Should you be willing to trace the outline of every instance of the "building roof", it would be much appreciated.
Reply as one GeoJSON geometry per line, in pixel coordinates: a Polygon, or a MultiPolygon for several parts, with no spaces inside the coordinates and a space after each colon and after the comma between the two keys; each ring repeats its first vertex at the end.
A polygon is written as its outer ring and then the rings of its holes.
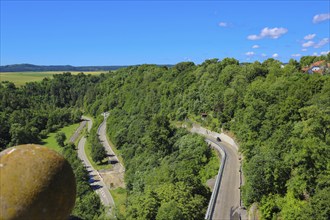
{"type": "Polygon", "coordinates": [[[325,62],[325,60],[323,60],[315,62],[310,65],[311,67],[315,66],[319,66],[325,62]]]}
{"type": "Polygon", "coordinates": [[[308,66],[302,68],[303,73],[304,72],[313,73],[311,72],[316,72],[320,73],[323,71],[319,70],[315,70],[317,69],[311,70],[315,67],[320,67],[322,65],[326,65],[324,66],[329,67],[330,64],[328,62],[327,64],[325,60],[319,60],[321,61],[317,61],[313,63],[308,66]]]}

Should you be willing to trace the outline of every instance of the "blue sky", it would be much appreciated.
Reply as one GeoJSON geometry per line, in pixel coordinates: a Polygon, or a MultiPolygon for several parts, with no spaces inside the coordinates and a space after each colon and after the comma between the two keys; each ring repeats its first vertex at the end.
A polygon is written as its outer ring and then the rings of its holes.
{"type": "Polygon", "coordinates": [[[1,0],[1,59],[1,65],[28,63],[43,65],[130,65],[147,63],[160,64],[173,64],[184,61],[194,61],[197,65],[206,59],[217,58],[233,57],[243,62],[261,61],[273,57],[286,63],[291,58],[299,59],[306,55],[323,54],[329,51],[330,15],[330,4],[328,0],[320,1],[215,1],[41,1],[19,1],[1,0]]]}

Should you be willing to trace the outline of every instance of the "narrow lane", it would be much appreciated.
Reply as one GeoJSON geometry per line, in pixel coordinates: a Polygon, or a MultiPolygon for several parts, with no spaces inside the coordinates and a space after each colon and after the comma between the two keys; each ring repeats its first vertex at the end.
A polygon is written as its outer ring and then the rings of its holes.
{"type": "Polygon", "coordinates": [[[70,138],[69,141],[70,143],[74,143],[79,136],[82,130],[86,125],[86,123],[87,123],[84,119],[80,124],[76,131],[75,132],[70,138]]]}
{"type": "MultiPolygon", "coordinates": [[[[83,162],[86,168],[89,173],[90,180],[90,184],[99,196],[103,205],[110,208],[109,212],[111,212],[113,207],[115,206],[114,201],[110,193],[97,170],[94,169],[91,164],[86,155],[85,150],[86,137],[82,137],[79,142],[78,145],[78,156],[83,162]]],[[[89,132],[92,126],[92,121],[90,118],[84,117],[82,118],[86,121],[80,122],[82,123],[87,122],[88,128],[89,132]]]]}
{"type": "MultiPolygon", "coordinates": [[[[100,125],[98,129],[97,133],[99,136],[100,141],[105,149],[108,155],[110,161],[112,165],[112,170],[115,172],[121,173],[125,172],[124,166],[121,164],[117,156],[112,149],[107,139],[106,130],[106,117],[105,117],[103,122],[100,125]]],[[[124,181],[123,179],[122,181],[124,181]]]]}
{"type": "MultiPolygon", "coordinates": [[[[190,132],[201,134],[206,137],[207,140],[211,141],[211,145],[217,145],[222,147],[226,154],[226,160],[223,171],[220,187],[216,196],[216,202],[210,219],[215,220],[233,220],[246,219],[246,215],[245,210],[242,210],[240,206],[240,164],[237,146],[230,139],[223,134],[216,133],[206,129],[198,125],[194,125],[190,132]],[[222,141],[221,142],[217,141],[217,137],[220,137],[222,141]],[[231,141],[231,144],[227,143],[231,141]],[[223,141],[226,140],[227,142],[223,141]]],[[[217,149],[219,152],[219,148],[214,148],[217,149]]]]}
{"type": "Polygon", "coordinates": [[[222,179],[220,186],[219,192],[216,200],[214,212],[212,216],[213,220],[223,219],[238,220],[240,219],[240,181],[239,168],[240,166],[237,153],[229,144],[223,142],[221,143],[216,143],[219,145],[225,150],[226,154],[226,162],[224,168],[222,179]]]}

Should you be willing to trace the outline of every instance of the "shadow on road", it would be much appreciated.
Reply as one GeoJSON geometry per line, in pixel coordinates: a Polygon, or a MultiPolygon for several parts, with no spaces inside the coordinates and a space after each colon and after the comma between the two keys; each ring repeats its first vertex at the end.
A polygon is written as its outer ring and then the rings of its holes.
{"type": "Polygon", "coordinates": [[[113,165],[119,163],[117,160],[110,160],[109,163],[113,165]]]}
{"type": "Polygon", "coordinates": [[[98,182],[100,181],[93,178],[92,178],[87,181],[91,184],[97,182],[98,182]]]}
{"type": "Polygon", "coordinates": [[[98,185],[93,185],[91,186],[93,190],[96,190],[102,188],[102,186],[98,185]]]}
{"type": "Polygon", "coordinates": [[[237,211],[234,210],[237,210],[237,206],[235,209],[235,207],[231,207],[230,212],[230,220],[240,220],[240,216],[238,212],[237,214],[237,211]]]}
{"type": "Polygon", "coordinates": [[[93,172],[93,170],[89,169],[87,169],[87,172],[88,174],[93,172]]]}

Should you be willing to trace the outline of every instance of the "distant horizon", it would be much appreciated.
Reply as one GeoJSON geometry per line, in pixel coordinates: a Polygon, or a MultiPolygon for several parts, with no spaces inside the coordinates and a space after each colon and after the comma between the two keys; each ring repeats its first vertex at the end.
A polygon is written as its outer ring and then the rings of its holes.
{"type": "Polygon", "coordinates": [[[147,65],[176,65],[174,64],[167,64],[149,63],[134,64],[120,65],[113,64],[107,65],[80,65],[62,64],[44,64],[26,63],[14,63],[12,64],[7,64],[3,65],[1,64],[0,66],[5,66],[22,65],[26,65],[43,66],[63,66],[80,67],[92,67],[113,66],[130,66],[147,65]]]}
{"type": "MultiPolygon", "coordinates": [[[[261,61],[259,60],[245,60],[241,61],[234,57],[225,57],[221,59],[216,57],[212,58],[210,58],[200,61],[202,62],[197,63],[193,61],[189,60],[190,61],[184,60],[174,63],[147,63],[127,64],[120,64],[122,65],[114,64],[102,64],[98,65],[94,64],[87,65],[83,64],[82,65],[64,64],[44,64],[28,63],[30,62],[24,63],[18,63],[4,64],[0,63],[0,66],[20,65],[26,65],[45,66],[65,66],[80,67],[84,67],[103,66],[124,66],[122,67],[129,66],[149,65],[175,65],[182,62],[192,62],[196,65],[201,65],[204,61],[213,59],[217,59],[220,61],[227,58],[233,58],[239,61],[239,63],[247,63],[262,62],[268,59],[272,59],[280,61],[282,63],[289,63],[290,59],[293,59],[299,62],[301,58],[302,57],[296,58],[292,57],[288,60],[286,61],[282,61],[276,58],[270,57],[266,59],[261,61]]],[[[329,52],[325,54],[313,55],[303,55],[306,56],[314,56],[319,57],[325,55],[327,55],[330,51],[327,51],[329,52]]]]}
{"type": "MultiPolygon", "coordinates": [[[[62,64],[45,64],[25,63],[15,63],[2,65],[2,63],[0,66],[4,66],[21,65],[25,65],[44,66],[62,66],[81,67],[101,67],[103,66],[108,67],[112,66],[115,67],[119,66],[120,67],[133,66],[148,65],[173,66],[179,63],[184,62],[192,62],[196,65],[199,65],[203,63],[204,61],[212,59],[217,59],[220,61],[226,58],[232,58],[237,59],[234,57],[226,57],[222,59],[216,58],[217,57],[214,58],[206,59],[200,63],[198,63],[191,61],[180,61],[176,63],[148,63],[128,64],[119,65],[115,64],[111,64],[91,65],[82,65],[62,64]]],[[[242,61],[238,60],[240,64],[241,63],[253,63],[257,61],[262,63],[264,61],[253,60],[255,61],[242,61]]],[[[282,63],[289,63],[289,60],[288,60],[284,62],[279,60],[271,57],[267,59],[273,58],[272,59],[280,61],[282,63]]],[[[296,59],[295,58],[291,58],[289,59],[293,59],[299,62],[300,60],[300,58],[296,59]]],[[[305,55],[308,56],[316,56],[314,55],[305,55]]]]}
{"type": "Polygon", "coordinates": [[[232,1],[120,1],[0,1],[0,65],[6,65],[32,63],[39,65],[49,65],[49,63],[69,63],[74,66],[99,66],[109,63],[115,63],[109,65],[126,66],[149,64],[165,65],[188,61],[199,64],[208,59],[217,58],[221,60],[227,57],[233,57],[242,63],[258,61],[262,62],[270,57],[285,63],[292,58],[298,60],[303,56],[319,56],[330,52],[330,2],[326,0],[312,1],[237,1],[232,1]]]}

